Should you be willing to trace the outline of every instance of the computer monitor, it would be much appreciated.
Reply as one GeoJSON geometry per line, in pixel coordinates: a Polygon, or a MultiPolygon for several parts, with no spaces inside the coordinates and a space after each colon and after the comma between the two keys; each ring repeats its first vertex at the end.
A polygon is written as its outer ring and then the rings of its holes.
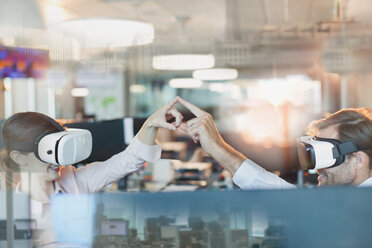
{"type": "Polygon", "coordinates": [[[37,224],[36,220],[30,219],[17,219],[14,221],[15,233],[15,239],[31,239],[32,237],[32,231],[37,229],[37,224]]]}
{"type": "Polygon", "coordinates": [[[0,65],[0,78],[42,78],[49,67],[49,51],[41,49],[36,49],[17,47],[7,47],[0,45],[0,57],[2,62],[0,65]]]}
{"type": "Polygon", "coordinates": [[[101,223],[101,235],[105,235],[114,236],[118,235],[121,236],[125,236],[127,235],[127,231],[128,223],[124,220],[114,219],[112,220],[107,220],[101,223]]]}
{"type": "Polygon", "coordinates": [[[64,125],[65,127],[72,128],[77,128],[86,129],[90,131],[92,135],[93,141],[93,146],[91,155],[84,161],[80,163],[90,163],[96,161],[104,161],[108,159],[114,155],[124,150],[142,126],[146,119],[144,118],[139,118],[125,117],[127,118],[120,119],[90,122],[83,122],[69,123],[64,125]]]}

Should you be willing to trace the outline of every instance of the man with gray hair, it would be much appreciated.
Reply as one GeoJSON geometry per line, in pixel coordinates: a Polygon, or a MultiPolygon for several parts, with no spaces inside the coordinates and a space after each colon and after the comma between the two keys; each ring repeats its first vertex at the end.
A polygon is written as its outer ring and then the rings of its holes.
{"type": "MultiPolygon", "coordinates": [[[[298,142],[300,144],[299,148],[300,162],[305,169],[316,169],[318,173],[319,186],[332,185],[372,186],[372,114],[370,110],[363,108],[356,109],[344,109],[334,113],[326,115],[323,119],[318,120],[311,123],[307,132],[308,136],[301,137],[298,142]]],[[[287,182],[276,175],[267,171],[227,144],[220,135],[214,123],[213,118],[209,113],[205,112],[194,105],[180,98],[179,102],[191,111],[197,117],[190,120],[186,123],[182,123],[180,127],[185,131],[193,138],[194,142],[199,142],[205,152],[211,156],[233,175],[233,179],[234,183],[244,190],[253,189],[276,189],[295,188],[295,186],[287,182]]]]}

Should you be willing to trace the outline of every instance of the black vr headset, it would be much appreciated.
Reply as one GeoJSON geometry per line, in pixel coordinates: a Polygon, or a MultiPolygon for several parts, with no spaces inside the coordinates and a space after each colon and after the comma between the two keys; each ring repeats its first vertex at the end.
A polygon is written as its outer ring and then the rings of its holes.
{"type": "Polygon", "coordinates": [[[322,138],[310,136],[303,136],[297,139],[297,148],[299,159],[301,166],[304,170],[319,169],[337,166],[341,164],[345,161],[345,155],[351,154],[358,151],[364,150],[352,142],[342,142],[338,140],[334,139],[322,138]]]}

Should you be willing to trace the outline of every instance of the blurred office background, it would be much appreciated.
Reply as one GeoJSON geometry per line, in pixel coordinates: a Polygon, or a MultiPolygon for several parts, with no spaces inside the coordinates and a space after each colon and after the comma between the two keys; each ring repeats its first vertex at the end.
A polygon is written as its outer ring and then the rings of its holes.
{"type": "MultiPolygon", "coordinates": [[[[38,111],[66,122],[77,122],[122,119],[126,117],[145,118],[177,95],[182,97],[212,114],[219,130],[228,143],[270,171],[276,171],[291,182],[297,183],[298,162],[294,142],[296,137],[302,135],[310,121],[320,117],[325,113],[348,107],[371,107],[372,51],[371,14],[372,2],[365,0],[354,1],[342,0],[202,0],[196,1],[140,0],[0,0],[0,120],[20,111],[38,111]]],[[[164,133],[160,139],[172,154],[167,157],[188,161],[197,147],[180,133],[172,134],[164,133]]],[[[181,107],[176,106],[188,118],[192,118],[191,114],[181,107]]]]}
{"type": "MultiPolygon", "coordinates": [[[[38,111],[57,119],[69,127],[88,128],[93,134],[93,153],[84,163],[106,159],[125,148],[148,116],[175,97],[180,96],[212,114],[219,130],[226,141],[258,164],[300,187],[315,187],[316,175],[299,170],[294,138],[303,135],[310,121],[321,117],[326,113],[349,107],[372,107],[372,15],[372,1],[364,0],[37,0],[0,0],[0,126],[6,118],[19,111],[38,111]]],[[[226,192],[215,192],[211,190],[227,191],[234,188],[230,175],[211,158],[205,157],[198,145],[180,131],[174,133],[161,130],[158,138],[163,149],[162,159],[154,164],[146,163],[143,169],[107,187],[104,191],[192,191],[200,189],[209,192],[178,193],[118,193],[79,197],[58,195],[53,202],[56,231],[61,241],[81,243],[96,242],[97,247],[356,247],[370,245],[370,210],[369,189],[328,188],[319,190],[226,192]]],[[[30,247],[31,237],[37,232],[40,219],[30,215],[29,197],[19,194],[7,194],[8,205],[4,193],[0,192],[0,247],[11,247],[14,238],[14,247],[30,247]]],[[[187,120],[193,117],[189,111],[177,105],[187,120]]],[[[0,150],[4,146],[0,136],[0,150]]]]}

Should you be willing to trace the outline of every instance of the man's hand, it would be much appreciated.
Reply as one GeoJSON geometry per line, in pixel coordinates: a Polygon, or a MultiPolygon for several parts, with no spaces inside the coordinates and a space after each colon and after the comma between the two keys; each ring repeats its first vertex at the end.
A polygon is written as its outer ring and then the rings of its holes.
{"type": "Polygon", "coordinates": [[[184,106],[192,112],[196,117],[196,118],[190,120],[186,123],[181,123],[180,128],[189,134],[195,142],[199,141],[203,149],[207,154],[211,156],[221,164],[225,168],[230,171],[230,173],[234,175],[236,171],[239,167],[247,158],[243,155],[237,151],[224,141],[220,135],[214,123],[213,118],[210,114],[204,111],[192,104],[186,101],[179,97],[178,101],[184,106]]]}
{"type": "Polygon", "coordinates": [[[174,131],[178,127],[179,127],[182,121],[183,117],[173,106],[178,102],[180,98],[176,97],[170,102],[161,108],[149,117],[144,124],[139,132],[137,136],[140,141],[146,144],[150,145],[154,145],[157,131],[159,127],[174,131]],[[175,118],[175,121],[169,124],[168,121],[173,118],[175,118]]]}
{"type": "Polygon", "coordinates": [[[210,114],[204,111],[192,104],[181,98],[179,98],[179,102],[193,113],[197,117],[190,120],[186,123],[181,123],[180,128],[186,132],[190,135],[196,144],[199,141],[204,151],[209,155],[213,156],[214,151],[220,148],[224,147],[224,142],[217,129],[214,123],[213,118],[210,114]]]}

